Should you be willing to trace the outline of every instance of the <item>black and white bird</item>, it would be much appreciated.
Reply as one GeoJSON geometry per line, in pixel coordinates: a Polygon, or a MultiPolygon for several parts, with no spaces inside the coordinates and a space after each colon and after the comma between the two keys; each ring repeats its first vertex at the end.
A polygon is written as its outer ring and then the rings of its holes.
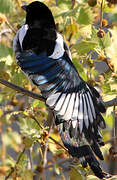
{"type": "Polygon", "coordinates": [[[58,127],[60,135],[64,145],[68,150],[69,153],[74,157],[76,157],[90,166],[96,176],[100,178],[109,177],[106,173],[103,172],[97,159],[96,156],[101,160],[103,160],[103,156],[100,150],[100,146],[104,145],[100,131],[99,133],[100,128],[104,129],[106,125],[104,120],[101,114],[105,112],[105,108],[100,100],[100,96],[96,89],[90,86],[87,82],[83,81],[75,67],[72,62],[71,54],[69,48],[65,42],[61,34],[57,32],[53,16],[49,8],[45,4],[38,1],[35,1],[30,4],[22,7],[26,10],[26,20],[25,24],[20,28],[15,37],[13,43],[13,47],[18,64],[22,70],[41,91],[42,95],[46,101],[46,105],[52,110],[55,117],[55,122],[58,127]]]}

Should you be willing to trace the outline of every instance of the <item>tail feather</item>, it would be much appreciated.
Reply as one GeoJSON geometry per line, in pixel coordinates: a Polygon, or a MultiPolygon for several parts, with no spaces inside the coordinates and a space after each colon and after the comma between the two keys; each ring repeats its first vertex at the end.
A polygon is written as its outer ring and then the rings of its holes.
{"type": "Polygon", "coordinates": [[[98,123],[101,129],[105,129],[106,127],[105,121],[104,120],[101,114],[99,113],[97,113],[97,125],[98,123]]]}
{"type": "Polygon", "coordinates": [[[89,156],[88,156],[85,158],[86,162],[87,162],[94,173],[95,175],[101,179],[105,177],[105,175],[102,170],[99,163],[93,154],[89,156]]]}
{"type": "MultiPolygon", "coordinates": [[[[74,128],[73,129],[72,124],[69,120],[69,122],[64,122],[58,125],[59,132],[63,143],[64,145],[68,150],[69,154],[71,154],[73,158],[74,157],[75,157],[81,160],[84,159],[81,163],[84,166],[82,167],[86,167],[88,163],[94,174],[98,177],[102,179],[103,178],[107,176],[102,170],[100,166],[100,164],[97,159],[96,160],[95,154],[102,160],[103,160],[103,156],[100,150],[98,143],[92,139],[92,144],[87,141],[89,135],[88,134],[87,139],[83,133],[82,132],[82,136],[79,132],[78,134],[78,128],[74,128]]],[[[101,138],[101,136],[97,130],[97,134],[98,138],[101,138]]],[[[94,135],[93,133],[92,136],[94,135]]],[[[90,137],[91,139],[91,136],[90,137]]]]}
{"type": "Polygon", "coordinates": [[[104,160],[102,153],[100,150],[99,146],[94,140],[91,146],[91,147],[94,152],[99,158],[100,160],[104,160]]]}
{"type": "Polygon", "coordinates": [[[84,129],[84,135],[91,147],[94,152],[98,157],[100,160],[104,160],[102,153],[100,150],[100,146],[99,148],[100,143],[97,142],[103,142],[101,135],[99,136],[98,128],[95,127],[95,124],[94,127],[90,127],[89,128],[88,130],[85,126],[84,129]],[[93,128],[93,132],[91,129],[93,128]]]}

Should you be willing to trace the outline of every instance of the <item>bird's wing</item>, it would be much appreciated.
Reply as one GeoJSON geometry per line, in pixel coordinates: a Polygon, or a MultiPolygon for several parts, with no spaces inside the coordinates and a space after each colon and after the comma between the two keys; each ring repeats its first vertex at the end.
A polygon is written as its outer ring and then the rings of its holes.
{"type": "Polygon", "coordinates": [[[105,126],[104,121],[98,122],[96,117],[101,116],[99,111],[103,112],[104,110],[99,107],[101,106],[103,107],[99,100],[99,94],[95,89],[91,87],[85,82],[81,79],[76,69],[66,53],[61,57],[57,59],[53,59],[49,57],[46,56],[46,53],[44,53],[39,56],[33,53],[29,53],[25,52],[20,55],[18,59],[18,62],[21,68],[25,73],[29,75],[30,79],[39,87],[43,95],[47,98],[46,103],[50,108],[54,110],[58,117],[59,115],[63,120],[67,121],[71,120],[72,121],[72,125],[75,129],[76,125],[79,127],[79,130],[81,134],[84,128],[89,129],[90,125],[94,123],[96,123],[101,126],[105,126]]]}

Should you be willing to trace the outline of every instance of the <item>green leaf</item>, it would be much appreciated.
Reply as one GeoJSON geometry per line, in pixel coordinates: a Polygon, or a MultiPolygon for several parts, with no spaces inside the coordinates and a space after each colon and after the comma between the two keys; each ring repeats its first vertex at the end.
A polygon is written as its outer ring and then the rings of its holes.
{"type": "Polygon", "coordinates": [[[57,175],[61,174],[60,173],[60,169],[58,164],[55,164],[54,167],[54,169],[57,175]]]}
{"type": "Polygon", "coordinates": [[[12,83],[13,83],[17,85],[23,86],[24,84],[28,84],[29,80],[22,71],[18,72],[20,71],[15,71],[17,72],[12,72],[12,80],[11,78],[12,83]]]}
{"type": "Polygon", "coordinates": [[[108,31],[102,39],[101,39],[103,44],[103,48],[106,48],[110,46],[111,44],[111,40],[110,33],[108,31]]]}
{"type": "Polygon", "coordinates": [[[83,8],[83,6],[80,10],[79,15],[77,20],[78,24],[80,24],[87,25],[92,23],[94,18],[94,14],[93,16],[91,9],[88,7],[83,8]]]}
{"type": "Polygon", "coordinates": [[[15,165],[15,161],[8,153],[7,156],[6,165],[9,167],[13,167],[15,165]]]}
{"type": "Polygon", "coordinates": [[[12,12],[14,4],[12,0],[0,0],[0,12],[6,14],[4,13],[8,13],[12,12]]]}
{"type": "Polygon", "coordinates": [[[92,41],[88,41],[82,40],[82,41],[75,45],[73,45],[73,49],[74,47],[77,51],[79,55],[82,55],[90,51],[91,50],[93,50],[98,44],[96,42],[92,41]]]}
{"type": "Polygon", "coordinates": [[[25,119],[20,117],[19,125],[22,133],[23,133],[29,136],[32,136],[37,135],[35,136],[40,137],[39,132],[38,134],[38,130],[40,133],[40,128],[34,120],[28,117],[26,118],[25,119]]]}
{"type": "MultiPolygon", "coordinates": [[[[73,18],[78,11],[78,9],[80,5],[77,5],[74,9],[70,10],[69,11],[67,7],[64,8],[65,10],[65,12],[63,12],[55,16],[55,18],[60,17],[60,16],[66,18],[64,17],[69,17],[72,16],[73,18]]],[[[63,8],[63,3],[62,6],[60,8],[64,9],[63,8]]]]}
{"type": "Polygon", "coordinates": [[[5,66],[5,62],[3,61],[1,61],[0,64],[0,70],[3,70],[5,66]]]}
{"type": "Polygon", "coordinates": [[[63,149],[59,149],[57,150],[56,151],[57,156],[58,155],[64,152],[64,150],[63,149]]]}
{"type": "Polygon", "coordinates": [[[101,87],[104,93],[106,93],[106,94],[111,92],[111,89],[110,84],[105,83],[105,85],[104,83],[102,87],[101,85],[101,87]]]}
{"type": "Polygon", "coordinates": [[[107,116],[103,115],[107,125],[112,128],[113,127],[113,123],[114,119],[113,121],[114,118],[112,114],[111,114],[107,116]]]}
{"type": "Polygon", "coordinates": [[[41,101],[38,100],[34,100],[32,104],[33,108],[34,107],[44,108],[45,107],[45,103],[41,101]]]}
{"type": "Polygon", "coordinates": [[[23,141],[23,142],[25,146],[26,149],[27,147],[27,149],[31,147],[32,147],[33,143],[34,143],[33,138],[26,137],[23,141]]]}
{"type": "Polygon", "coordinates": [[[3,45],[5,44],[0,43],[0,59],[4,57],[6,57],[13,54],[13,52],[12,48],[8,48],[10,47],[3,45]]]}

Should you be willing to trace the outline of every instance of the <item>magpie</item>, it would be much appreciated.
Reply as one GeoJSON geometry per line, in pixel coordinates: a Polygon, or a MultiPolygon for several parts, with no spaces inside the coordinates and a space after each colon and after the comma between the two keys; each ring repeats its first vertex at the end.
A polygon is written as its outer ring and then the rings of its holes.
{"type": "Polygon", "coordinates": [[[22,68],[21,69],[29,78],[40,90],[42,95],[46,101],[46,105],[52,110],[55,117],[55,124],[57,125],[63,144],[67,148],[69,153],[74,157],[78,158],[85,168],[88,164],[96,176],[100,178],[106,178],[110,177],[107,173],[103,172],[97,157],[101,160],[104,160],[100,147],[104,145],[104,142],[100,133],[100,129],[104,129],[106,125],[101,113],[105,113],[106,109],[100,99],[100,95],[97,90],[82,79],[79,74],[76,68],[72,62],[72,57],[68,46],[59,32],[57,32],[55,22],[52,13],[48,7],[44,3],[37,1],[35,1],[22,7],[26,12],[26,19],[25,23],[18,31],[13,41],[13,50],[14,50],[18,65],[22,68]]]}

